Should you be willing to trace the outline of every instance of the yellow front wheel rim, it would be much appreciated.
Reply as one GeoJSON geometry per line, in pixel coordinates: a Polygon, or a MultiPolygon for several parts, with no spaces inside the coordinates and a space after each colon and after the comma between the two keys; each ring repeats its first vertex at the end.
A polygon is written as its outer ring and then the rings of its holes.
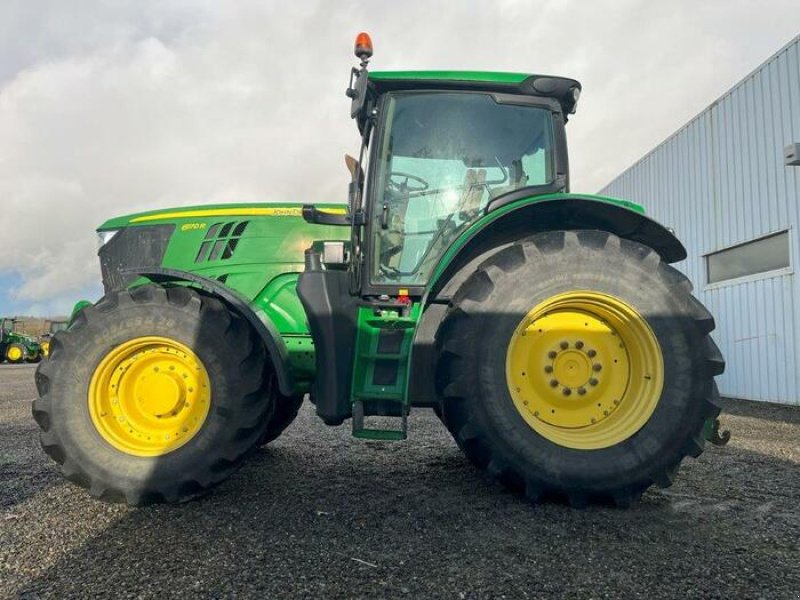
{"type": "Polygon", "coordinates": [[[102,360],[95,370],[90,382],[88,397],[89,412],[93,425],[104,440],[119,451],[136,456],[149,457],[165,455],[176,450],[191,440],[200,430],[208,417],[211,401],[211,390],[209,376],[203,363],[187,345],[165,337],[150,336],[132,339],[112,349],[102,360]]]}
{"type": "Polygon", "coordinates": [[[528,425],[545,438],[559,445],[576,449],[601,449],[621,443],[641,429],[653,413],[660,399],[664,381],[662,352],[654,333],[644,318],[630,305],[616,297],[589,291],[575,291],[554,296],[534,307],[522,320],[514,332],[508,347],[506,361],[506,379],[515,407],[528,425]]]}
{"type": "Polygon", "coordinates": [[[23,355],[22,350],[17,347],[10,347],[7,352],[7,358],[11,361],[17,361],[21,359],[23,355]]]}
{"type": "Polygon", "coordinates": [[[42,342],[41,345],[41,352],[44,357],[48,357],[49,355],[49,351],[50,343],[48,342],[42,342]]]}

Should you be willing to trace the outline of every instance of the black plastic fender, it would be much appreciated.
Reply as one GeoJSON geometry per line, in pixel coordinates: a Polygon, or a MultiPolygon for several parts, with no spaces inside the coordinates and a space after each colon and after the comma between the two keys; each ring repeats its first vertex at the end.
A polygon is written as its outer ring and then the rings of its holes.
{"type": "MultiPolygon", "coordinates": [[[[673,263],[685,259],[687,255],[685,248],[670,229],[641,213],[588,196],[569,195],[562,198],[525,204],[501,216],[473,234],[450,262],[445,270],[427,293],[428,301],[448,299],[479,263],[501,247],[536,233],[554,230],[600,230],[652,247],[666,263],[673,263]]],[[[513,193],[498,198],[489,205],[490,213],[508,202],[496,203],[507,197],[513,201],[513,193]]]]}

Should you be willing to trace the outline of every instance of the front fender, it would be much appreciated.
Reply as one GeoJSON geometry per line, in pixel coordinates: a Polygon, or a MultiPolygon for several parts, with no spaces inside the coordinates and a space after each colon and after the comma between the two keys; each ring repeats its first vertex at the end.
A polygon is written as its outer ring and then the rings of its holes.
{"type": "Polygon", "coordinates": [[[84,308],[93,304],[91,301],[85,300],[79,300],[74,306],[71,312],[70,316],[68,320],[68,325],[71,325],[74,321],[75,318],[84,308]]]}
{"type": "Polygon", "coordinates": [[[262,320],[250,306],[246,299],[230,288],[218,281],[212,280],[193,273],[172,269],[148,267],[148,268],[126,270],[124,275],[132,275],[142,277],[156,283],[186,282],[207,292],[218,297],[243,317],[252,325],[263,341],[267,349],[281,393],[290,397],[294,392],[294,381],[289,369],[289,354],[285,342],[276,328],[268,319],[262,320]]]}

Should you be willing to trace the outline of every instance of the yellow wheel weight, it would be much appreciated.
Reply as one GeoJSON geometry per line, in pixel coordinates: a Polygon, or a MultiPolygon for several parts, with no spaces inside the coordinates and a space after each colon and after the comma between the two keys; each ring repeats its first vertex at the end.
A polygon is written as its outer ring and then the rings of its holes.
{"type": "Polygon", "coordinates": [[[641,429],[656,409],[663,389],[664,371],[661,348],[650,326],[633,307],[616,297],[589,291],[574,291],[553,296],[531,309],[514,331],[507,350],[506,379],[515,407],[531,428],[550,441],[565,447],[588,450],[610,447],[623,442],[641,429]]]}
{"type": "Polygon", "coordinates": [[[211,402],[211,388],[208,374],[203,364],[189,347],[166,337],[150,336],[132,339],[110,350],[97,367],[90,381],[88,396],[89,413],[93,424],[100,436],[113,447],[126,454],[144,457],[162,456],[176,450],[188,442],[200,431],[208,416],[211,402]]]}

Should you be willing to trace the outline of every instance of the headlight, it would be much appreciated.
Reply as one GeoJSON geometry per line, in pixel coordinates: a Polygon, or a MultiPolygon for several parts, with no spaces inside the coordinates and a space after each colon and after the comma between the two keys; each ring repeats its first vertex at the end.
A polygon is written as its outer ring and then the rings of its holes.
{"type": "Polygon", "coordinates": [[[98,250],[110,241],[120,230],[106,230],[104,231],[98,231],[97,234],[98,246],[98,250]]]}

